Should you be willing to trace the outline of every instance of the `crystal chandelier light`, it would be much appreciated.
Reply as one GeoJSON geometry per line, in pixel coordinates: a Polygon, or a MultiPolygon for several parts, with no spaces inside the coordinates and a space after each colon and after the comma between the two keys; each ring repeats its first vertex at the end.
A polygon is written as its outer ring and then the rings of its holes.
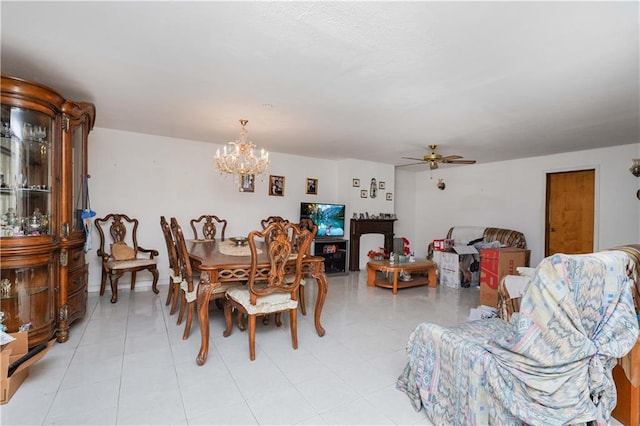
{"type": "Polygon", "coordinates": [[[218,149],[215,157],[217,169],[222,173],[231,174],[238,178],[243,176],[258,175],[263,175],[267,170],[270,163],[269,158],[269,153],[263,149],[260,150],[259,155],[254,152],[255,145],[250,141],[247,140],[247,131],[245,127],[249,120],[241,118],[240,122],[242,126],[239,139],[234,142],[228,142],[223,148],[222,152],[218,149]]]}

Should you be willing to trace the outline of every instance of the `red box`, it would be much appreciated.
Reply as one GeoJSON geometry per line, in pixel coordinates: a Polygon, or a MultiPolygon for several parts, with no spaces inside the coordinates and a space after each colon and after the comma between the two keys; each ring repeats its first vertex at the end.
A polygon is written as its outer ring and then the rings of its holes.
{"type": "Polygon", "coordinates": [[[454,244],[454,240],[450,239],[439,239],[433,241],[433,246],[434,250],[441,251],[446,251],[452,248],[454,244]]]}
{"type": "Polygon", "coordinates": [[[529,250],[514,248],[499,248],[495,249],[482,249],[480,256],[480,304],[492,307],[497,307],[498,297],[497,291],[499,282],[504,276],[517,274],[517,267],[528,266],[530,254],[529,250]]]}

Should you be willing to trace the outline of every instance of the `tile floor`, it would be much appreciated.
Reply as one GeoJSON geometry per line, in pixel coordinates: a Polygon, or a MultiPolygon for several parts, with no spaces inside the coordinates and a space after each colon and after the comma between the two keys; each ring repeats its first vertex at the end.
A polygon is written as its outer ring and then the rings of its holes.
{"type": "Polygon", "coordinates": [[[321,319],[327,334],[321,338],[315,332],[312,314],[316,288],[314,282],[307,287],[308,316],[299,315],[299,349],[295,352],[291,347],[287,316],[282,327],[258,324],[256,361],[249,361],[247,334],[235,328],[231,337],[223,338],[224,319],[221,311],[212,308],[209,358],[204,366],[196,366],[195,359],[199,346],[199,330],[196,320],[189,340],[182,340],[183,327],[175,326],[176,315],[170,316],[164,304],[167,288],[162,286],[160,296],[147,290],[121,293],[117,304],[111,304],[108,297],[90,293],[86,317],[72,326],[68,343],[54,345],[46,356],[30,369],[30,375],[7,405],[0,406],[0,425],[166,425],[236,424],[245,425],[286,424],[343,425],[350,424],[431,425],[423,412],[415,412],[405,394],[395,389],[395,383],[405,364],[405,344],[412,329],[423,320],[450,326],[466,320],[470,309],[478,305],[479,289],[473,288],[456,290],[445,287],[403,289],[394,297],[388,289],[366,287],[366,272],[352,272],[349,276],[330,277],[328,295],[321,319]]]}

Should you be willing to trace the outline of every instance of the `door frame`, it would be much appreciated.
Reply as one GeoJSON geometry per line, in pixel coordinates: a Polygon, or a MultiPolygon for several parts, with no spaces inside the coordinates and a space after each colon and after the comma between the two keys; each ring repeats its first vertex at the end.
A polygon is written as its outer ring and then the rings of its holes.
{"type": "Polygon", "coordinates": [[[585,164],[577,166],[543,169],[541,177],[541,216],[542,220],[540,226],[542,236],[541,241],[542,246],[540,248],[541,258],[545,257],[546,237],[546,226],[547,220],[546,216],[547,208],[547,174],[569,172],[574,172],[594,169],[594,213],[593,246],[593,252],[599,251],[599,232],[600,180],[600,164],[585,164]]]}

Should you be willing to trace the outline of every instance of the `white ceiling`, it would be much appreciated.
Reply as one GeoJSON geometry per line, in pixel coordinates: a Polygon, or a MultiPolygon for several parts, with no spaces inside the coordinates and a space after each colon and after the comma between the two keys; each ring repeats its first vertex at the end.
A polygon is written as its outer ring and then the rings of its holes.
{"type": "Polygon", "coordinates": [[[639,2],[124,2],[13,2],[2,0],[1,7],[1,73],[47,84],[72,100],[95,102],[97,110],[96,126],[221,144],[238,138],[240,118],[247,118],[250,139],[269,151],[324,158],[352,158],[398,165],[412,162],[401,157],[423,156],[429,143],[439,144],[442,155],[460,154],[479,163],[640,142],[639,81],[639,2]]]}

